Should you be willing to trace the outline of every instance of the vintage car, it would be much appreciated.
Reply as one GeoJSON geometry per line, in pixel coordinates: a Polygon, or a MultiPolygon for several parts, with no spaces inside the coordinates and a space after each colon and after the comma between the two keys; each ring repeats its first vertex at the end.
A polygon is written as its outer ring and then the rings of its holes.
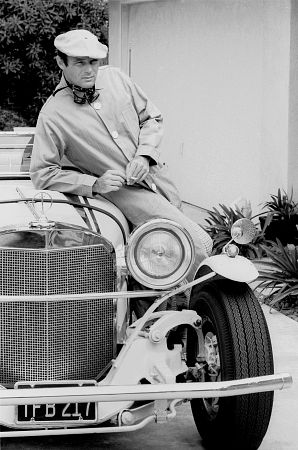
{"type": "Polygon", "coordinates": [[[162,423],[174,417],[181,402],[189,401],[197,428],[207,448],[257,449],[266,433],[271,414],[274,390],[291,386],[291,375],[284,373],[274,375],[273,358],[269,334],[262,310],[249,285],[259,275],[253,263],[238,255],[237,243],[248,243],[254,234],[254,225],[245,218],[233,224],[231,241],[220,255],[209,257],[199,266],[195,280],[187,282],[186,277],[193,262],[194,248],[189,234],[177,224],[163,218],[152,220],[132,230],[122,213],[107,200],[69,196],[53,191],[38,192],[34,189],[28,174],[33,135],[25,132],[2,132],[0,138],[0,247],[1,269],[0,320],[0,437],[125,432],[139,429],[151,422],[162,423]],[[133,305],[143,299],[150,305],[143,316],[136,318],[133,305]]]}

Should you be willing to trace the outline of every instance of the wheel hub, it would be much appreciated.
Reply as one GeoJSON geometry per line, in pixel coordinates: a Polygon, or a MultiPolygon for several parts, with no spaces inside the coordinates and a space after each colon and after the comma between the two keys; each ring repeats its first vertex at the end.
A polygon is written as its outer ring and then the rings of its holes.
{"type": "Polygon", "coordinates": [[[208,368],[208,374],[213,381],[219,381],[220,369],[220,361],[218,347],[217,336],[211,332],[208,332],[205,336],[204,343],[206,364],[208,368]]]}

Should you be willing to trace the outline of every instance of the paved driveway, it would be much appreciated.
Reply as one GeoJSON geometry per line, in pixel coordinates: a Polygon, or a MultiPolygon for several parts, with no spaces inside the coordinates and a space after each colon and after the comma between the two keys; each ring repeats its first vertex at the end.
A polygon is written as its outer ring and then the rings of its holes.
{"type": "Polygon", "coordinates": [[[291,374],[293,378],[293,386],[289,389],[279,391],[275,391],[275,401],[271,419],[267,433],[259,450],[298,450],[298,322],[295,321],[276,311],[270,313],[268,307],[264,307],[267,321],[270,331],[275,361],[275,372],[287,372],[291,374]]]}

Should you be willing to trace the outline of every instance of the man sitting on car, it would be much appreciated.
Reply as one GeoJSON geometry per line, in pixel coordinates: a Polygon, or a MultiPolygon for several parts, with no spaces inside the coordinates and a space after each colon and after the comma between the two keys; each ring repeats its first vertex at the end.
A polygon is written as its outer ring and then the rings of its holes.
{"type": "Polygon", "coordinates": [[[98,41],[95,35],[86,30],[72,30],[56,37],[54,44],[57,50],[57,63],[62,72],[62,77],[60,83],[41,109],[37,123],[30,169],[32,181],[37,189],[48,189],[90,197],[102,196],[114,203],[134,226],[157,217],[161,217],[176,221],[190,233],[195,244],[196,256],[195,266],[191,276],[200,262],[210,253],[212,246],[211,238],[201,227],[186,216],[180,209],[181,203],[176,187],[168,177],[166,165],[160,161],[160,147],[163,131],[163,120],[160,112],[140,88],[127,76],[118,69],[110,66],[100,66],[100,59],[105,58],[107,54],[107,47],[98,41]],[[61,161],[64,155],[82,172],[63,169],[61,161]]]}

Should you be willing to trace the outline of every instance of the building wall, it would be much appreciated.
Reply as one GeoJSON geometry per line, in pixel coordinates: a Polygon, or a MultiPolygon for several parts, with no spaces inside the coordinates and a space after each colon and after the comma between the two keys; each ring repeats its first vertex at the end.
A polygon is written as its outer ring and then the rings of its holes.
{"type": "MultiPolygon", "coordinates": [[[[293,31],[291,35],[291,0],[170,0],[137,2],[112,0],[110,4],[111,17],[110,42],[110,63],[121,67],[145,90],[162,111],[165,119],[165,134],[162,151],[184,200],[206,208],[216,206],[220,203],[228,204],[240,196],[251,199],[254,212],[258,212],[259,204],[268,199],[268,195],[276,192],[278,187],[287,189],[292,183],[295,172],[288,152],[290,139],[292,143],[292,153],[298,138],[298,134],[289,128],[290,45],[295,46],[293,31]]],[[[294,125],[298,110],[297,105],[292,105],[290,124],[294,125]]],[[[295,77],[292,76],[291,93],[296,91],[295,77]]],[[[298,167],[298,156],[293,161],[298,167]]]]}
{"type": "Polygon", "coordinates": [[[288,170],[288,190],[290,191],[292,187],[296,202],[298,199],[298,0],[292,0],[291,17],[291,35],[290,58],[290,83],[289,106],[289,147],[288,170]]]}

